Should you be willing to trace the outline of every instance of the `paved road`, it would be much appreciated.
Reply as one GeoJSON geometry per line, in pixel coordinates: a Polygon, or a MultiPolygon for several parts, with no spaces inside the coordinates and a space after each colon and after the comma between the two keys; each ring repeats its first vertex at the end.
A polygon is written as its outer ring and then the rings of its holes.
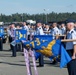
{"type": "MultiPolygon", "coordinates": [[[[2,51],[0,51],[0,75],[27,75],[25,62],[24,61],[24,55],[23,57],[21,52],[17,52],[17,57],[11,57],[11,53],[12,55],[11,51],[7,51],[9,50],[9,45],[7,44],[4,45],[4,50],[2,51]]],[[[66,68],[61,69],[59,68],[59,64],[57,65],[52,65],[50,64],[50,60],[47,58],[44,59],[45,65],[44,67],[37,67],[39,75],[68,75],[67,70],[66,68]]],[[[32,72],[33,74],[31,75],[35,75],[34,74],[33,66],[30,68],[32,68],[32,72]]],[[[32,64],[32,59],[31,61],[31,66],[32,64]]],[[[38,62],[37,60],[37,64],[38,66],[38,62]]]]}

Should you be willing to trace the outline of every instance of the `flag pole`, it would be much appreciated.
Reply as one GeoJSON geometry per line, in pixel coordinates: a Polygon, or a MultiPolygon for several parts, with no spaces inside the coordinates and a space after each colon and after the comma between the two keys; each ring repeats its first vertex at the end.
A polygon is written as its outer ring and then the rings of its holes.
{"type": "Polygon", "coordinates": [[[76,39],[65,39],[61,40],[61,42],[72,42],[76,41],[76,39]]]}

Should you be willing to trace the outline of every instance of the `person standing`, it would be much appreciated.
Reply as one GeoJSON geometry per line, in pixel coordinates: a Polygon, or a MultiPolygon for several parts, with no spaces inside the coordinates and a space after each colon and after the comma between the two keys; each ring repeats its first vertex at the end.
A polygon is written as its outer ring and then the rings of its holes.
{"type": "MultiPolygon", "coordinates": [[[[16,30],[15,25],[13,22],[11,25],[10,34],[10,38],[11,36],[10,41],[10,42],[11,44],[11,42],[15,40],[15,28],[16,30]]],[[[11,49],[12,51],[12,45],[10,44],[11,49]]]]}
{"type": "Polygon", "coordinates": [[[49,24],[45,24],[45,26],[44,31],[45,35],[49,35],[50,33],[50,31],[49,24]]]}
{"type": "Polygon", "coordinates": [[[27,31],[27,36],[26,37],[28,41],[29,29],[27,25],[26,26],[26,22],[27,21],[23,22],[23,27],[21,28],[27,31]]]}
{"type": "MultiPolygon", "coordinates": [[[[28,34],[29,30],[27,24],[26,26],[26,21],[24,21],[23,24],[22,29],[26,30],[27,32],[26,36],[26,40],[28,40],[28,34]]],[[[23,51],[24,46],[22,42],[22,53],[23,51]]],[[[24,55],[23,53],[22,55],[24,55]]]]}
{"type": "MultiPolygon", "coordinates": [[[[76,75],[76,41],[72,41],[74,42],[67,42],[66,45],[66,49],[68,53],[72,59],[67,65],[68,73],[70,75],[76,75]]],[[[74,29],[74,20],[68,20],[66,21],[67,25],[67,29],[68,31],[67,35],[67,39],[76,39],[76,31],[74,29]]]]}
{"type": "MultiPolygon", "coordinates": [[[[34,34],[35,35],[44,35],[43,28],[42,30],[42,25],[41,21],[38,21],[36,25],[37,25],[36,30],[34,34]]],[[[41,54],[39,58],[39,67],[43,67],[44,65],[43,54],[41,54]]]]}
{"type": "Polygon", "coordinates": [[[54,35],[59,35],[60,33],[59,29],[57,27],[57,22],[53,22],[52,25],[53,29],[52,27],[51,33],[53,36],[53,39],[57,39],[60,38],[56,36],[56,38],[54,35]]]}
{"type": "Polygon", "coordinates": [[[61,33],[62,35],[66,34],[66,32],[65,23],[62,23],[61,26],[61,33]]]}
{"type": "Polygon", "coordinates": [[[41,21],[38,21],[37,24],[36,30],[34,34],[35,35],[44,35],[43,28],[42,30],[42,25],[41,21]]]}

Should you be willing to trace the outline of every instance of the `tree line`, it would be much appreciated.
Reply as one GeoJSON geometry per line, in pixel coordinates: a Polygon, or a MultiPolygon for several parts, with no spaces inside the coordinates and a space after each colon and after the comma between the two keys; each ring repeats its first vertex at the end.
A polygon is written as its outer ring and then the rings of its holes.
{"type": "Polygon", "coordinates": [[[43,20],[41,21],[46,22],[46,17],[47,15],[47,20],[48,22],[55,21],[65,21],[67,19],[72,19],[76,20],[76,13],[75,12],[69,13],[70,12],[64,13],[60,13],[50,12],[52,13],[44,14],[46,13],[36,14],[32,14],[32,15],[25,13],[21,14],[17,13],[10,15],[1,14],[0,17],[0,21],[7,22],[21,22],[26,20],[30,20],[30,19],[38,21],[36,20],[43,20]]]}

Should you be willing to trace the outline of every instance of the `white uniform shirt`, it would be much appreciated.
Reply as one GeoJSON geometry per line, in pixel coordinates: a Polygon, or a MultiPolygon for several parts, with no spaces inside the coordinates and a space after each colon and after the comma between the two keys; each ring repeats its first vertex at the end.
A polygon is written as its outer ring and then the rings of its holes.
{"type": "MultiPolygon", "coordinates": [[[[51,32],[52,35],[59,35],[60,34],[60,30],[56,27],[52,29],[51,32]]],[[[55,37],[52,38],[55,39],[55,37]]]]}
{"type": "Polygon", "coordinates": [[[61,29],[61,33],[63,36],[66,32],[66,28],[64,27],[62,28],[61,29]]]}
{"type": "Polygon", "coordinates": [[[22,29],[27,30],[28,30],[28,27],[27,26],[23,26],[22,29]]]}
{"type": "Polygon", "coordinates": [[[15,32],[16,28],[11,28],[11,37],[14,38],[15,36],[15,32]]]}
{"type": "Polygon", "coordinates": [[[58,28],[56,27],[54,28],[53,28],[51,32],[52,32],[52,35],[56,35],[61,33],[60,32],[58,28]]]}
{"type": "Polygon", "coordinates": [[[7,30],[8,36],[11,36],[11,30],[9,29],[7,30]]]}
{"type": "Polygon", "coordinates": [[[37,28],[34,34],[35,35],[44,35],[44,33],[42,27],[41,26],[37,28]]]}
{"type": "MultiPolygon", "coordinates": [[[[46,28],[43,30],[48,32],[49,30],[49,28],[46,28]]],[[[45,35],[49,35],[51,33],[45,33],[45,35]]]]}
{"type": "MultiPolygon", "coordinates": [[[[76,31],[73,29],[69,31],[67,35],[67,39],[76,39],[76,31]]],[[[67,42],[66,45],[66,50],[68,50],[73,49],[73,45],[76,44],[76,41],[72,42],[67,42]]]]}

